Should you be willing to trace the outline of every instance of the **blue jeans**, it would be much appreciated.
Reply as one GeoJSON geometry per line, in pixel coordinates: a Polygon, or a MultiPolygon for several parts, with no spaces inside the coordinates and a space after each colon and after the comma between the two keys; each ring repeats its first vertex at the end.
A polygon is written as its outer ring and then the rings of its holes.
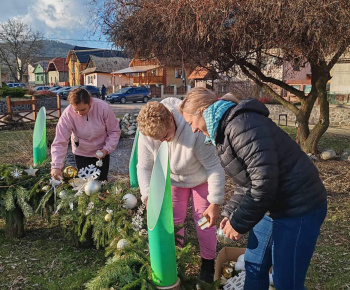
{"type": "Polygon", "coordinates": [[[307,272],[315,247],[320,232],[320,228],[325,218],[327,211],[327,201],[320,206],[307,214],[301,216],[273,219],[266,215],[249,233],[247,249],[245,257],[246,277],[244,290],[264,290],[269,288],[269,270],[273,265],[273,278],[274,284],[277,290],[305,290],[304,284],[307,272]]]}

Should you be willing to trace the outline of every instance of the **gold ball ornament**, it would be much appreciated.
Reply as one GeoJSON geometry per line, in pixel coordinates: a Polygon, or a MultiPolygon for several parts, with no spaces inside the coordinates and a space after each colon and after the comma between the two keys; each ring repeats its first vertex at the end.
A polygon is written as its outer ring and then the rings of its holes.
{"type": "Polygon", "coordinates": [[[104,218],[106,222],[110,222],[112,219],[112,214],[106,214],[104,218]]]}
{"type": "Polygon", "coordinates": [[[224,267],[222,271],[222,275],[227,279],[231,278],[233,276],[234,272],[233,268],[229,267],[224,267]]]}
{"type": "Polygon", "coordinates": [[[63,176],[66,178],[75,178],[78,174],[78,172],[76,168],[72,166],[67,166],[63,171],[63,176]]]}

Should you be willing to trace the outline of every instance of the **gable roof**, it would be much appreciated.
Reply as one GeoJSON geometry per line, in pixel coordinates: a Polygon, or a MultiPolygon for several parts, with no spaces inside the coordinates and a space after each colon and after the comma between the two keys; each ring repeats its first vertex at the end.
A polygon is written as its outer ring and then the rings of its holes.
{"type": "Polygon", "coordinates": [[[80,73],[84,74],[98,72],[110,73],[116,70],[119,70],[123,68],[127,67],[130,62],[130,58],[116,57],[99,57],[94,55],[90,55],[90,57],[86,67],[87,68],[80,73]]]}
{"type": "Polygon", "coordinates": [[[88,62],[90,55],[93,55],[101,57],[122,57],[126,58],[127,57],[122,51],[106,49],[102,49],[83,47],[76,46],[71,50],[69,52],[66,61],[67,64],[72,54],[75,54],[80,63],[83,64],[88,62]]]}
{"type": "Polygon", "coordinates": [[[66,58],[62,57],[57,57],[53,59],[48,63],[47,72],[50,71],[67,72],[68,70],[68,66],[64,63],[66,62],[66,58]]]}
{"type": "Polygon", "coordinates": [[[48,71],[47,70],[47,69],[49,62],[42,61],[38,61],[36,65],[33,72],[36,73],[36,71],[39,65],[42,67],[44,72],[48,71]]]}

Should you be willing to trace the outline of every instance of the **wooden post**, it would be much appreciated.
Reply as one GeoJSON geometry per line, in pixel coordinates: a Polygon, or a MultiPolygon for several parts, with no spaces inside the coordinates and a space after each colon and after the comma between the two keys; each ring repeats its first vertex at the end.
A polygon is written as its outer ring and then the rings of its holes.
{"type": "Polygon", "coordinates": [[[57,117],[60,118],[61,114],[61,100],[59,95],[57,95],[57,117]]]}
{"type": "Polygon", "coordinates": [[[33,119],[35,122],[37,115],[37,101],[35,96],[32,96],[32,100],[35,101],[32,105],[33,115],[33,119]]]}
{"type": "Polygon", "coordinates": [[[11,120],[12,118],[12,111],[13,113],[11,102],[11,98],[8,96],[6,96],[7,110],[7,112],[10,117],[11,120]]]}

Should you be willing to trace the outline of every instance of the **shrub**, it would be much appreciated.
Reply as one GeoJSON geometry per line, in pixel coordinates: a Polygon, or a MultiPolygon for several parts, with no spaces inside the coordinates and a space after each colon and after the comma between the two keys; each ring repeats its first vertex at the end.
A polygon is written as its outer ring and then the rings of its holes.
{"type": "Polygon", "coordinates": [[[35,91],[31,88],[29,88],[26,93],[28,95],[34,96],[32,95],[34,95],[36,91],[35,91]]]}
{"type": "Polygon", "coordinates": [[[8,96],[12,98],[20,98],[24,96],[27,90],[22,88],[14,87],[16,88],[10,88],[6,86],[7,87],[4,87],[0,88],[0,97],[6,98],[4,97],[8,96]]]}
{"type": "Polygon", "coordinates": [[[34,96],[41,98],[56,98],[57,96],[57,94],[51,91],[47,90],[42,90],[44,91],[36,91],[34,92],[34,96]]]}
{"type": "Polygon", "coordinates": [[[262,98],[260,98],[259,101],[265,104],[269,104],[270,102],[270,98],[266,97],[262,98]]]}

